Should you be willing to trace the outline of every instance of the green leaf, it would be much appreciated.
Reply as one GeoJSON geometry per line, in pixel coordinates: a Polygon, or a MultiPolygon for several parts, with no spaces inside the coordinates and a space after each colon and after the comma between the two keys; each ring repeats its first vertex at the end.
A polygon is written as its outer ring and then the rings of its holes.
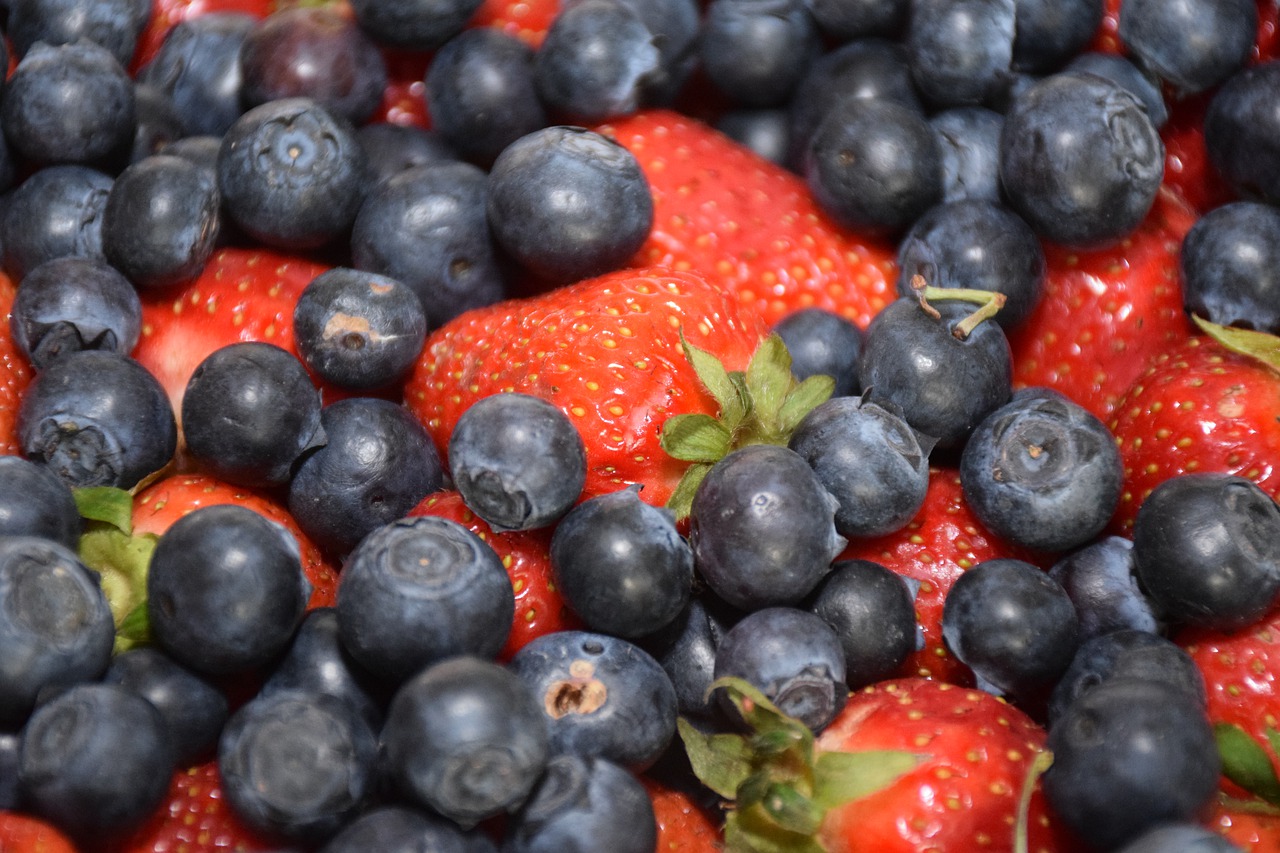
{"type": "Polygon", "coordinates": [[[85,565],[98,573],[118,630],[138,607],[145,604],[147,571],[158,537],[152,534],[129,536],[114,526],[103,522],[89,522],[79,541],[79,557],[85,565]]]}
{"type": "Polygon", "coordinates": [[[151,638],[148,608],[144,600],[121,620],[117,628],[113,652],[118,654],[138,646],[150,644],[151,638]]]}
{"type": "Polygon", "coordinates": [[[723,458],[730,449],[732,436],[730,432],[721,422],[706,414],[684,414],[671,417],[664,421],[660,444],[667,454],[682,461],[713,463],[723,458]]]}
{"type": "Polygon", "coordinates": [[[775,824],[787,831],[803,835],[811,836],[817,832],[821,825],[826,810],[819,807],[810,799],[788,784],[772,784],[766,791],[760,803],[761,807],[775,824]]]}
{"type": "Polygon", "coordinates": [[[681,331],[680,338],[685,356],[692,366],[701,383],[718,403],[721,411],[721,417],[736,424],[742,420],[749,408],[742,384],[734,381],[719,359],[713,355],[690,344],[681,331]]]}
{"type": "Polygon", "coordinates": [[[757,737],[766,736],[776,737],[780,735],[794,743],[807,754],[811,753],[814,737],[813,733],[800,721],[782,712],[755,686],[743,679],[734,677],[723,677],[713,682],[711,690],[724,690],[744,721],[757,737]]]}
{"type": "Polygon", "coordinates": [[[133,498],[130,492],[119,488],[102,486],[100,487],[84,487],[72,489],[73,495],[79,514],[86,520],[106,523],[127,535],[132,533],[132,514],[133,498]]]}
{"type": "Polygon", "coordinates": [[[733,734],[705,734],[681,717],[677,722],[677,727],[695,775],[709,788],[724,798],[732,800],[737,796],[738,790],[753,771],[752,757],[747,738],[733,734]]]}
{"type": "Polygon", "coordinates": [[[1261,362],[1272,370],[1280,372],[1280,337],[1263,332],[1220,325],[1193,314],[1192,318],[1198,327],[1213,339],[1232,351],[1261,362]]]}
{"type": "Polygon", "coordinates": [[[1213,727],[1223,765],[1223,775],[1250,792],[1273,804],[1280,805],[1280,781],[1277,777],[1271,758],[1262,746],[1239,726],[1228,723],[1218,723],[1213,727]]]}
{"type": "Polygon", "coordinates": [[[747,813],[733,811],[727,814],[724,831],[724,850],[728,853],[824,853],[823,849],[813,837],[787,832],[768,821],[758,806],[747,813]]]}
{"type": "Polygon", "coordinates": [[[691,506],[696,492],[712,466],[706,463],[699,463],[688,466],[665,506],[673,513],[677,521],[687,518],[691,512],[691,506]]]}
{"type": "Polygon", "coordinates": [[[870,750],[855,752],[826,751],[818,754],[815,764],[815,783],[814,802],[824,810],[834,808],[886,788],[903,775],[918,766],[924,756],[903,751],[889,750],[870,750]]]}
{"type": "Polygon", "coordinates": [[[793,385],[794,378],[791,372],[791,358],[780,336],[773,332],[764,339],[752,357],[746,373],[746,381],[756,416],[767,430],[776,430],[776,419],[787,393],[793,385]]]}
{"type": "Polygon", "coordinates": [[[811,411],[829,399],[834,391],[835,381],[832,377],[819,374],[806,378],[787,394],[778,415],[778,427],[783,436],[789,436],[811,411]]]}

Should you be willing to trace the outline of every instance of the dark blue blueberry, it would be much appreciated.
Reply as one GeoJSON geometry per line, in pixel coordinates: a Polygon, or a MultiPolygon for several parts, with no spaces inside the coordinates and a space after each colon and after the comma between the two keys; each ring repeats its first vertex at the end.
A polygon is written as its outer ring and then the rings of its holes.
{"type": "Polygon", "coordinates": [[[613,493],[593,497],[573,508],[556,526],[551,543],[550,556],[556,588],[589,629],[631,639],[642,637],[663,628],[678,616],[690,599],[693,580],[693,553],[686,540],[678,533],[672,512],[651,506],[640,499],[638,486],[613,493]]]}
{"type": "Polygon", "coordinates": [[[461,525],[441,518],[426,516],[396,521],[369,534],[349,556],[340,579],[336,602],[343,645],[360,665],[379,676],[399,684],[432,663],[451,656],[469,654],[492,659],[504,645],[511,626],[515,608],[513,587],[499,557],[487,543],[461,525]]]}
{"type": "MultiPolygon", "coordinates": [[[[716,679],[731,677],[743,679],[758,689],[784,713],[797,719],[816,733],[825,727],[844,706],[848,695],[843,647],[837,634],[822,618],[808,611],[789,607],[770,607],[748,614],[724,635],[717,652],[714,673],[716,679]]],[[[722,703],[727,713],[736,714],[727,698],[722,703]]]]}
{"type": "Polygon", "coordinates": [[[265,103],[246,112],[227,131],[218,160],[218,186],[226,213],[246,234],[268,245],[293,249],[317,248],[350,230],[362,202],[369,176],[366,158],[351,126],[309,98],[290,98],[265,103]]]}
{"type": "Polygon", "coordinates": [[[274,661],[287,647],[302,617],[311,589],[302,569],[298,543],[285,528],[240,505],[215,505],[197,509],[175,522],[160,538],[153,553],[147,578],[148,613],[151,631],[158,645],[178,662],[200,673],[218,675],[245,672],[274,661]]]}
{"type": "Polygon", "coordinates": [[[1061,558],[1050,569],[1049,575],[1062,586],[1075,605],[1080,621],[1081,640],[1115,630],[1130,629],[1156,633],[1161,627],[1150,602],[1138,584],[1132,542],[1122,537],[1106,536],[1061,558]]]}
{"type": "Polygon", "coordinates": [[[564,283],[610,271],[626,263],[647,239],[653,220],[653,203],[649,186],[634,155],[621,145],[599,134],[580,128],[556,126],[525,135],[502,151],[490,172],[487,202],[488,221],[498,244],[526,269],[543,278],[564,283]]]}
{"type": "Polygon", "coordinates": [[[321,411],[320,420],[327,442],[301,461],[289,485],[288,503],[290,511],[309,538],[325,550],[345,555],[373,530],[407,515],[424,497],[442,487],[443,469],[431,437],[404,406],[379,398],[349,398],[332,403],[321,411]]]}
{"type": "Polygon", "coordinates": [[[118,60],[106,48],[85,39],[72,44],[55,46],[36,44],[23,58],[6,82],[0,117],[6,139],[13,150],[34,163],[99,163],[113,153],[127,151],[135,131],[136,116],[133,82],[118,60]]]}
{"type": "Polygon", "coordinates": [[[467,161],[488,168],[505,147],[525,135],[547,125],[546,113],[538,96],[533,77],[534,50],[516,37],[492,28],[483,27],[465,31],[445,44],[430,62],[425,81],[427,102],[433,128],[467,161]]]}
{"type": "Polygon", "coordinates": [[[716,705],[709,692],[713,681],[716,653],[720,640],[727,628],[719,618],[710,611],[700,598],[693,598],[679,616],[663,629],[645,640],[645,644],[670,678],[676,693],[678,710],[681,714],[709,717],[716,705]]]}
{"type": "Polygon", "coordinates": [[[483,171],[468,163],[452,162],[408,168],[378,184],[368,193],[355,220],[351,240],[352,261],[357,268],[387,276],[408,285],[418,296],[430,328],[435,328],[467,310],[495,303],[505,296],[504,276],[486,220],[487,179],[483,171]]]}
{"type": "Polygon", "coordinates": [[[1161,825],[1146,831],[1118,850],[1114,853],[1241,853],[1241,849],[1219,833],[1192,820],[1161,825]]]}
{"type": "Polygon", "coordinates": [[[1048,746],[1055,758],[1042,780],[1047,800],[1055,815],[1081,839],[1102,849],[1115,849],[1159,824],[1194,819],[1218,789],[1220,765],[1214,734],[1203,708],[1177,690],[1155,682],[1123,679],[1098,686],[1072,703],[1050,732],[1048,746]]]}
{"type": "Polygon", "coordinates": [[[947,646],[958,659],[973,670],[980,687],[994,693],[1022,699],[1054,684],[1071,662],[1078,645],[1078,619],[1073,604],[1060,585],[1033,564],[1007,557],[983,561],[959,576],[945,597],[942,619],[942,633],[947,646]]]}
{"type": "Polygon", "coordinates": [[[859,379],[867,399],[896,406],[914,429],[937,440],[938,448],[957,448],[982,419],[1009,400],[1011,394],[1012,364],[1008,340],[999,325],[989,321],[980,322],[969,333],[958,332],[958,326],[976,310],[973,304],[939,300],[932,307],[940,316],[935,318],[914,299],[899,298],[881,310],[869,325],[859,366],[859,379]]]}
{"type": "Polygon", "coordinates": [[[153,85],[135,82],[134,88],[136,121],[132,144],[125,163],[130,164],[160,152],[162,148],[184,137],[185,129],[182,119],[172,98],[168,93],[153,85]]]}
{"type": "Polygon", "coordinates": [[[116,655],[103,677],[104,682],[122,687],[150,702],[160,713],[177,762],[182,768],[211,758],[229,713],[228,702],[224,694],[214,684],[178,663],[159,649],[152,647],[137,647],[116,655]]]}
{"type": "Polygon", "coordinates": [[[960,475],[966,502],[986,528],[1007,540],[1038,551],[1060,552],[1083,546],[1100,534],[1114,514],[1124,483],[1123,465],[1113,436],[1096,416],[1057,392],[1041,388],[1021,389],[1010,402],[988,415],[972,432],[961,455],[960,475]]]}
{"type": "Polygon", "coordinates": [[[820,482],[839,504],[835,514],[835,529],[845,538],[882,536],[902,528],[914,517],[924,500],[929,480],[929,455],[933,440],[920,438],[899,413],[862,397],[833,397],[811,411],[797,427],[788,445],[812,467],[820,482]]]}
{"type": "Polygon", "coordinates": [[[168,287],[190,281],[200,274],[214,249],[220,233],[220,197],[215,174],[183,158],[161,154],[146,157],[125,169],[114,181],[103,211],[102,240],[105,257],[138,288],[168,287]]]}
{"type": "Polygon", "coordinates": [[[805,597],[829,570],[831,563],[847,543],[836,531],[834,520],[837,503],[802,456],[787,448],[770,445],[752,445],[733,452],[712,467],[694,495],[690,521],[690,540],[694,549],[696,570],[716,594],[733,606],[748,611],[770,606],[795,604],[805,597]]]}
{"type": "Polygon", "coordinates": [[[548,526],[560,518],[577,502],[585,482],[586,460],[583,439],[569,419],[559,408],[541,398],[519,393],[503,393],[480,399],[462,414],[449,438],[448,455],[451,478],[469,508],[496,530],[524,530],[548,526]]]}
{"type": "Polygon", "coordinates": [[[657,73],[645,82],[650,101],[658,106],[668,104],[675,99],[697,65],[697,43],[704,15],[701,0],[610,0],[634,12],[649,30],[660,57],[660,67],[657,73]]]}
{"type": "Polygon", "coordinates": [[[1087,247],[1114,242],[1134,229],[1150,209],[1163,176],[1164,146],[1142,102],[1126,89],[1102,77],[1089,74],[1057,74],[1039,81],[1021,93],[1007,111],[1001,139],[1000,175],[1009,204],[1043,237],[1070,246],[1087,247]]]}
{"type": "Polygon", "coordinates": [[[910,226],[916,218],[942,199],[941,148],[936,134],[923,115],[889,100],[849,98],[838,103],[817,126],[811,138],[805,170],[806,181],[818,204],[843,226],[872,234],[893,236],[910,226]]]}
{"type": "Polygon", "coordinates": [[[1213,322],[1280,334],[1280,209],[1267,204],[1241,201],[1224,205],[1208,212],[1196,222],[1183,240],[1180,261],[1183,302],[1187,310],[1213,322]]]}
{"type": "Polygon", "coordinates": [[[1280,60],[1274,60],[1241,71],[1234,75],[1214,94],[1206,111],[1203,125],[1206,149],[1211,163],[1215,170],[1239,196],[1280,205],[1280,60]]]}
{"type": "Polygon", "coordinates": [[[188,136],[209,135],[221,137],[244,111],[241,99],[242,81],[239,59],[240,48],[257,21],[252,15],[230,12],[212,12],[182,19],[169,31],[154,57],[138,72],[137,79],[169,93],[182,119],[188,136]]]}
{"type": "Polygon", "coordinates": [[[1258,7],[1250,0],[1130,0],[1119,10],[1118,35],[1127,50],[1162,79],[1186,93],[1201,92],[1221,83],[1245,65],[1253,48],[1258,28],[1258,7]]]}
{"type": "Polygon", "coordinates": [[[546,768],[549,755],[548,733],[538,701],[525,684],[509,670],[493,662],[462,655],[430,666],[402,686],[393,698],[381,736],[382,755],[402,796],[467,828],[486,818],[513,811],[524,803],[546,768]]]}
{"type": "Polygon", "coordinates": [[[53,541],[71,549],[77,548],[82,529],[82,521],[70,486],[47,467],[15,455],[0,456],[0,537],[17,536],[33,536],[53,541]]]}
{"type": "Polygon", "coordinates": [[[401,125],[388,122],[377,122],[360,126],[357,130],[357,138],[364,151],[375,184],[392,177],[405,170],[419,166],[449,163],[459,159],[458,155],[438,131],[428,130],[412,125],[401,125]]]}
{"type": "Polygon", "coordinates": [[[1013,66],[1019,70],[1040,73],[1055,71],[1087,46],[1103,24],[1104,0],[1016,0],[1015,38],[1013,49],[1013,66]]]}
{"type": "Polygon", "coordinates": [[[98,678],[108,666],[115,634],[112,616],[97,575],[84,567],[71,549],[50,540],[18,535],[0,538],[0,646],[6,651],[0,662],[0,727],[19,726],[31,712],[42,689],[69,686],[98,678]]]}
{"type": "Polygon", "coordinates": [[[1191,656],[1175,643],[1159,635],[1141,630],[1122,629],[1094,637],[1082,643],[1052,692],[1047,710],[1048,725],[1053,726],[1081,696],[1113,680],[1155,681],[1175,689],[1196,705],[1205,708],[1207,701],[1204,679],[1191,656]]]}
{"type": "Polygon", "coordinates": [[[360,26],[374,39],[381,44],[418,51],[431,51],[438,48],[463,29],[472,15],[482,4],[483,0],[400,0],[390,3],[380,0],[352,0],[351,7],[360,26]]]}
{"type": "Polygon", "coordinates": [[[718,131],[748,148],[760,157],[782,166],[787,166],[791,121],[790,112],[784,108],[746,109],[728,110],[717,118],[714,125],[718,131]]]}
{"type": "Polygon", "coordinates": [[[367,119],[380,104],[387,81],[387,69],[381,51],[356,23],[333,8],[300,6],[279,9],[257,23],[247,35],[240,51],[243,99],[248,107],[257,106],[269,101],[295,97],[311,98],[333,114],[357,125],[367,119]]]}
{"type": "Polygon", "coordinates": [[[85,843],[100,843],[103,833],[130,829],[150,814],[162,801],[175,768],[174,754],[161,715],[151,703],[119,686],[84,683],[55,697],[37,709],[23,730],[19,780],[25,801],[33,810],[85,843]]]}
{"type": "Polygon", "coordinates": [[[1201,625],[1217,630],[1234,631],[1255,623],[1270,609],[1280,591],[1280,506],[1249,479],[1222,474],[1182,474],[1158,485],[1140,506],[1134,525],[1134,549],[1139,581],[1155,605],[1156,614],[1174,623],[1201,625]]]}
{"type": "Polygon", "coordinates": [[[907,21],[911,0],[806,0],[806,4],[824,34],[838,41],[845,41],[866,36],[893,36],[899,34],[907,21]]]}
{"type": "Polygon", "coordinates": [[[307,285],[296,302],[293,316],[295,345],[307,366],[322,379],[346,388],[368,390],[386,387],[403,378],[419,356],[427,329],[427,321],[420,299],[411,288],[399,281],[376,273],[340,267],[324,272],[307,285]]]}
{"type": "Polygon", "coordinates": [[[899,245],[897,290],[900,296],[913,296],[912,283],[915,276],[922,276],[928,285],[945,288],[966,288],[1003,293],[1007,300],[994,319],[1006,330],[1011,330],[1023,322],[1040,301],[1046,270],[1045,256],[1038,236],[1022,218],[999,202],[980,199],[967,199],[935,206],[918,219],[899,245]]]}
{"type": "Polygon", "coordinates": [[[109,51],[121,66],[127,66],[134,56],[136,45],[152,14],[152,4],[147,0],[96,0],[92,3],[85,3],[80,0],[11,0],[6,4],[8,13],[5,31],[16,53],[22,56],[38,42],[54,45],[70,44],[82,39],[91,40],[109,51]]]}
{"type": "Polygon", "coordinates": [[[91,350],[65,354],[48,365],[28,386],[19,409],[18,430],[24,456],[46,464],[72,486],[116,486],[127,490],[171,461],[177,446],[177,428],[171,404],[159,382],[138,362],[113,352],[91,350]]]}
{"type": "Polygon", "coordinates": [[[957,107],[937,113],[930,118],[930,123],[938,136],[943,166],[943,201],[951,202],[967,199],[978,199],[996,202],[1001,198],[999,171],[999,159],[1000,137],[1004,120],[1001,114],[984,107],[957,107]]]}
{"type": "Polygon", "coordinates": [[[1145,106],[1154,126],[1160,130],[1168,120],[1168,110],[1157,80],[1149,73],[1124,56],[1115,54],[1092,51],[1080,54],[1064,67],[1067,72],[1094,74],[1108,79],[1128,90],[1145,106]]]}
{"type": "Polygon", "coordinates": [[[286,691],[252,700],[233,714],[223,731],[218,748],[218,765],[223,794],[236,816],[252,828],[281,838],[316,843],[334,835],[361,809],[370,791],[378,749],[376,734],[352,708],[340,700],[324,694],[286,691]]]}
{"type": "Polygon", "coordinates": [[[563,755],[552,758],[544,775],[526,807],[514,818],[504,842],[503,853],[595,853],[604,849],[614,853],[652,853],[657,842],[657,825],[652,803],[643,785],[635,776],[611,762],[597,758],[563,755]]]}
{"type": "Polygon", "coordinates": [[[1016,7],[1015,0],[913,0],[905,41],[914,81],[927,100],[941,106],[978,105],[996,96],[1007,84],[1014,50],[1016,7]]]}
{"type": "Polygon", "coordinates": [[[833,396],[850,396],[858,392],[857,363],[862,349],[863,333],[856,325],[836,313],[818,308],[810,308],[797,311],[780,320],[773,329],[782,339],[792,359],[791,370],[795,377],[802,380],[814,375],[829,375],[835,382],[833,396]]]}
{"type": "Polygon", "coordinates": [[[49,167],[38,170],[7,195],[3,211],[3,232],[0,244],[3,248],[5,270],[14,281],[19,281],[40,264],[59,257],[70,256],[104,259],[102,244],[102,214],[113,180],[108,174],[87,167],[69,165],[49,167]]]}
{"type": "Polygon", "coordinates": [[[221,146],[221,138],[207,135],[200,136],[187,136],[164,145],[161,153],[183,158],[205,170],[216,178],[217,159],[221,146]]]}
{"type": "Polygon", "coordinates": [[[10,316],[10,327],[14,342],[39,371],[60,355],[87,350],[102,350],[128,356],[137,343],[141,328],[141,304],[135,289],[118,270],[101,260],[67,256],[42,263],[21,280],[10,316]]]}
{"type": "Polygon", "coordinates": [[[785,104],[807,71],[809,64],[822,52],[817,24],[802,0],[712,0],[707,9],[698,44],[698,52],[702,68],[711,82],[735,104],[751,107],[769,107],[785,104]]]}
{"type": "Polygon", "coordinates": [[[213,475],[237,484],[260,487],[283,485],[291,478],[295,464],[305,452],[324,443],[320,395],[301,362],[289,352],[270,343],[240,342],[215,350],[196,367],[188,381],[182,401],[182,419],[187,452],[213,475]]]}
{"type": "Polygon", "coordinates": [[[21,808],[21,795],[19,779],[21,738],[19,733],[0,730],[0,808],[9,811],[21,808]]]}
{"type": "Polygon", "coordinates": [[[401,805],[383,805],[368,810],[350,822],[321,849],[320,853],[424,853],[477,853],[485,848],[476,846],[487,842],[478,830],[464,831],[457,824],[424,811],[401,805]]]}
{"type": "Polygon", "coordinates": [[[895,675],[912,652],[923,646],[915,611],[917,584],[875,562],[864,560],[837,561],[806,604],[807,609],[819,617],[834,630],[843,651],[847,686],[854,690],[895,675]]]}
{"type": "Polygon", "coordinates": [[[531,692],[547,723],[552,752],[603,758],[639,772],[652,765],[671,743],[676,731],[677,700],[671,680],[654,657],[626,640],[603,634],[581,631],[558,631],[538,637],[519,649],[508,665],[531,692]]]}

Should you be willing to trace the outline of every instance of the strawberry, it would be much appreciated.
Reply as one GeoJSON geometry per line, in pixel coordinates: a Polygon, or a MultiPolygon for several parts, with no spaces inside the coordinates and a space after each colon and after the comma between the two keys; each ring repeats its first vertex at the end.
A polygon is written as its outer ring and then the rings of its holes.
{"type": "Polygon", "coordinates": [[[76,853],[76,848],[70,839],[53,826],[35,817],[18,812],[0,811],[0,853],[76,853]]]}
{"type": "Polygon", "coordinates": [[[138,41],[130,71],[136,72],[154,57],[171,29],[179,23],[187,19],[210,13],[234,13],[247,14],[257,18],[263,18],[270,14],[274,5],[273,0],[152,0],[150,18],[138,41]]]}
{"type": "Polygon", "coordinates": [[[649,183],[654,201],[654,226],[632,263],[637,266],[660,264],[680,270],[694,270],[727,289],[771,325],[799,308],[816,307],[836,311],[863,328],[887,302],[896,298],[896,251],[891,245],[862,238],[836,225],[818,208],[802,178],[765,159],[700,122],[671,111],[653,109],[597,128],[635,154],[649,183]]]}
{"type": "Polygon", "coordinates": [[[1239,848],[1254,853],[1280,853],[1280,811],[1268,806],[1264,808],[1252,801],[1243,802],[1221,795],[1213,804],[1210,812],[1205,819],[1205,824],[1214,829],[1239,848]]]}
{"type": "Polygon", "coordinates": [[[15,455],[20,454],[20,444],[17,433],[17,420],[22,394],[31,378],[32,372],[29,364],[13,341],[10,327],[9,318],[17,288],[15,283],[6,275],[0,272],[0,318],[4,318],[0,330],[0,454],[15,455]]]}
{"type": "Polygon", "coordinates": [[[409,512],[409,516],[429,515],[448,519],[464,526],[488,543],[499,556],[511,579],[516,598],[516,611],[510,635],[498,656],[500,660],[506,661],[528,642],[547,633],[580,628],[581,623],[566,606],[553,581],[549,552],[551,529],[538,529],[525,531],[493,532],[487,524],[467,508],[457,491],[442,491],[428,496],[409,512]]]}
{"type": "Polygon", "coordinates": [[[384,48],[382,52],[387,65],[388,79],[380,104],[369,118],[366,123],[388,122],[393,124],[414,126],[430,130],[431,122],[426,102],[425,76],[432,54],[396,49],[384,48]]]}
{"type": "MultiPolygon", "coordinates": [[[[1280,49],[1277,37],[1278,22],[1280,24],[1280,3],[1275,0],[1256,0],[1258,13],[1258,31],[1253,50],[1250,57],[1250,63],[1254,64],[1276,58],[1280,49]]],[[[1118,35],[1119,11],[1123,0],[1105,0],[1103,19],[1090,49],[1113,53],[1123,53],[1125,48],[1118,35]]]]}
{"type": "Polygon", "coordinates": [[[1121,534],[1130,534],[1138,508],[1154,487],[1168,478],[1187,472],[1227,472],[1250,479],[1274,497],[1280,497],[1280,374],[1280,340],[1269,336],[1205,324],[1220,340],[1204,335],[1193,336],[1174,349],[1157,357],[1121,398],[1109,425],[1116,438],[1124,466],[1125,486],[1111,527],[1121,534]],[[1248,353],[1248,341],[1257,341],[1261,350],[1272,349],[1269,362],[1248,353]]]}
{"type": "Polygon", "coordinates": [[[1165,145],[1165,180],[1168,185],[1177,190],[1186,201],[1198,211],[1204,212],[1235,199],[1234,193],[1220,177],[1209,160],[1203,133],[1204,114],[1212,97],[1212,91],[1174,100],[1170,104],[1170,117],[1160,133],[1165,145]]]}
{"type": "Polygon", "coordinates": [[[1191,327],[1183,312],[1179,277],[1179,252],[1182,239],[1195,221],[1195,212],[1171,190],[1162,188],[1149,215],[1131,235],[1112,247],[1083,252],[1046,244],[1047,272],[1041,302],[1023,324],[1009,335],[1014,358],[1014,382],[1016,387],[1043,386],[1058,390],[1105,421],[1123,393],[1152,358],[1190,335],[1191,327]]]}
{"type": "Polygon", "coordinates": [[[662,784],[648,777],[641,777],[653,805],[658,831],[658,839],[654,853],[714,853],[722,849],[720,845],[721,838],[719,828],[709,815],[683,791],[662,784]]]}
{"type": "Polygon", "coordinates": [[[469,21],[469,27],[483,26],[496,28],[507,34],[520,39],[535,49],[539,47],[561,7],[561,0],[485,0],[469,21]]]}

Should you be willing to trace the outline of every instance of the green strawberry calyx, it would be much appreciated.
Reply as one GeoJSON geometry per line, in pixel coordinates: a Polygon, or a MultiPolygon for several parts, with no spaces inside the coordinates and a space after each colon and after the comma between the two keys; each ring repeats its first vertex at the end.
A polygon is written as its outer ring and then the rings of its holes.
{"type": "Polygon", "coordinates": [[[1193,314],[1191,319],[1203,332],[1223,346],[1236,353],[1260,362],[1274,371],[1280,372],[1280,337],[1265,332],[1216,324],[1193,314]]]}
{"type": "Polygon", "coordinates": [[[146,603],[146,579],[152,553],[158,540],[154,534],[135,534],[132,527],[132,493],[113,487],[85,487],[72,490],[84,525],[78,548],[81,563],[98,574],[116,625],[115,653],[148,643],[150,634],[146,603]]]}
{"type": "MultiPolygon", "coordinates": [[[[1214,725],[1214,733],[1222,765],[1223,776],[1272,807],[1280,808],[1280,782],[1271,756],[1264,747],[1240,726],[1232,723],[1219,722],[1214,725]]],[[[1267,726],[1265,733],[1268,745],[1274,753],[1280,754],[1280,731],[1267,726]]]]}
{"type": "Polygon", "coordinates": [[[822,853],[820,830],[827,811],[886,788],[920,763],[924,756],[897,750],[870,750],[857,752],[819,751],[814,733],[799,721],[781,712],[761,691],[740,678],[720,678],[710,688],[723,691],[745,723],[746,733],[705,733],[683,718],[678,721],[679,733],[695,774],[703,783],[731,803],[724,826],[725,849],[731,853],[822,853]]]}

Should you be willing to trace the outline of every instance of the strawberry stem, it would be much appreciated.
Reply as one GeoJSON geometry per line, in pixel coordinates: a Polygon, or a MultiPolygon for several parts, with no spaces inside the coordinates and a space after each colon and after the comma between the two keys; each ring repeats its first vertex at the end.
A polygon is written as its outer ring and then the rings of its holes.
{"type": "Polygon", "coordinates": [[[964,301],[979,305],[978,309],[959,322],[951,332],[958,340],[965,340],[979,324],[994,317],[1005,304],[1007,300],[1006,295],[1000,292],[961,288],[944,288],[928,285],[923,276],[917,274],[912,277],[911,288],[916,295],[922,309],[935,319],[941,320],[941,314],[929,303],[940,301],[964,301]]]}
{"type": "Polygon", "coordinates": [[[1015,831],[1014,853],[1028,853],[1029,847],[1028,835],[1029,827],[1030,806],[1036,783],[1043,774],[1051,766],[1053,757],[1051,752],[1043,751],[1037,754],[1031,763],[1024,778],[1020,794],[1015,831]]]}

